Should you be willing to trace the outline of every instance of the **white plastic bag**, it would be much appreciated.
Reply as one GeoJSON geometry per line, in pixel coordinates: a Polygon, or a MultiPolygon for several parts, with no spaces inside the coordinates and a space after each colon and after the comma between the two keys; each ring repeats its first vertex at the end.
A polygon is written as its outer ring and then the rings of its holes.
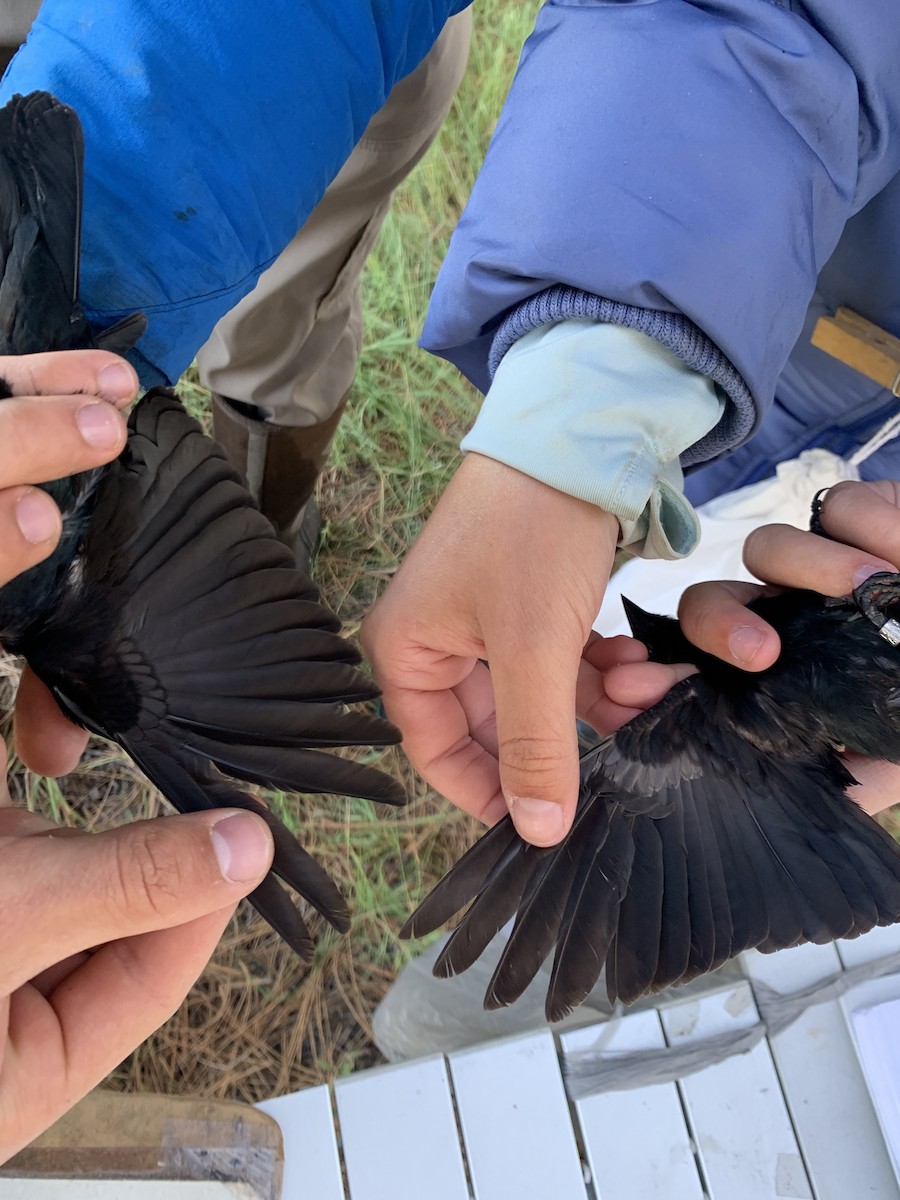
{"type": "Polygon", "coordinates": [[[607,636],[630,632],[621,602],[622,594],[649,612],[675,616],[681,594],[690,584],[721,579],[755,581],[742,562],[743,541],[754,528],[771,523],[782,523],[808,529],[811,500],[817,491],[843,480],[857,480],[860,474],[853,463],[818,448],[779,465],[776,476],[707,502],[697,510],[701,526],[701,541],[696,551],[687,558],[672,563],[632,558],[614,574],[593,628],[607,636]]]}

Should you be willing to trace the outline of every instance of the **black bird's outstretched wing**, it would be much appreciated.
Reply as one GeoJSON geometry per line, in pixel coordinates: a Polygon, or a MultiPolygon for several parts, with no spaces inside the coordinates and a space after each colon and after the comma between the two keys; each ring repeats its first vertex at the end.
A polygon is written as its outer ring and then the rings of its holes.
{"type": "MultiPolygon", "coordinates": [[[[346,904],[324,871],[256,797],[233,784],[238,780],[294,791],[328,791],[402,804],[405,796],[393,781],[373,768],[322,751],[344,746],[388,744],[399,738],[390,724],[344,706],[377,694],[371,682],[357,669],[358,655],[338,634],[338,621],[320,605],[314,585],[301,575],[221,453],[168,392],[144,396],[131,416],[127,447],[116,464],[45,485],[64,513],[63,538],[51,557],[0,589],[0,635],[8,649],[24,656],[70,718],[122,745],[178,810],[193,811],[225,806],[256,810],[271,826],[276,848],[273,870],[341,930],[348,924],[346,904]]],[[[100,333],[91,328],[78,301],[83,145],[78,116],[45,92],[15,97],[0,112],[0,354],[97,347],[124,352],[146,325],[139,313],[100,333]]],[[[308,930],[287,894],[271,874],[250,899],[295,950],[308,957],[312,945],[308,930]]]]}
{"type": "MultiPolygon", "coordinates": [[[[264,816],[276,837],[275,871],[338,928],[347,928],[347,907],[326,874],[257,799],[233,786],[226,777],[296,792],[337,792],[399,805],[405,799],[397,783],[376,769],[322,751],[338,747],[395,743],[399,736],[387,722],[344,706],[377,695],[375,687],[357,668],[358,654],[337,632],[337,619],[319,604],[313,584],[295,570],[290,552],[278,541],[224,457],[172,394],[159,390],[144,396],[132,414],[127,448],[101,481],[80,559],[56,605],[30,630],[26,643],[18,647],[70,717],[122,745],[171,802],[182,812],[227,805],[250,808],[264,816]]],[[[271,877],[250,899],[296,950],[308,954],[311,943],[302,919],[271,877]]]]}
{"type": "Polygon", "coordinates": [[[467,969],[511,916],[516,919],[484,1000],[489,1009],[517,1000],[555,946],[546,1007],[548,1019],[557,1021],[586,998],[605,966],[609,998],[629,1001],[712,970],[748,947],[769,951],[806,941],[825,942],[900,920],[900,850],[889,835],[845,797],[844,788],[853,782],[835,753],[812,738],[806,749],[773,721],[767,754],[745,735],[738,715],[704,676],[695,674],[582,758],[580,797],[572,830],[558,846],[541,850],[521,841],[507,817],[485,835],[433,890],[404,928],[404,936],[420,936],[437,928],[472,901],[434,967],[442,977],[467,969]]]}

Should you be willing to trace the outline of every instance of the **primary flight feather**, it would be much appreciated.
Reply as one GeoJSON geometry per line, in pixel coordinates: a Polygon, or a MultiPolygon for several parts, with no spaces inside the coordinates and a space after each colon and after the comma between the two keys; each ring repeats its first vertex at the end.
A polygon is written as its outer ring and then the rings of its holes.
{"type": "Polygon", "coordinates": [[[900,763],[900,650],[891,641],[900,611],[900,576],[878,575],[841,601],[798,590],[758,599],[750,606],[779,632],[783,649],[778,661],[766,671],[747,674],[697,650],[686,641],[677,622],[627,606],[633,632],[657,662],[694,662],[700,670],[582,757],[579,801],[571,832],[554,848],[536,848],[520,839],[508,816],[488,832],[439,883],[406,924],[404,936],[422,936],[470,905],[435,963],[435,975],[448,976],[467,969],[510,918],[516,918],[485,996],[486,1008],[499,1008],[517,999],[553,954],[546,1004],[547,1019],[559,1020],[586,998],[604,971],[608,997],[628,1002],[708,972],[749,947],[768,952],[805,942],[823,943],[900,921],[900,847],[845,794],[854,781],[840,754],[846,749],[900,763]]]}
{"type": "MultiPolygon", "coordinates": [[[[326,752],[339,746],[392,744],[400,739],[390,723],[346,706],[378,695],[372,683],[358,668],[359,655],[338,633],[339,624],[283,546],[222,453],[168,390],[154,389],[141,399],[131,414],[127,446],[113,464],[45,485],[63,513],[63,535],[52,557],[0,588],[0,643],[27,661],[69,718],[122,746],[171,803],[182,812],[234,806],[258,813],[271,828],[276,846],[272,872],[248,899],[299,954],[309,957],[313,941],[303,918],[274,875],[291,885],[338,930],[349,926],[347,905],[327,875],[268,808],[234,779],[294,792],[334,792],[399,805],[406,799],[396,782],[376,769],[326,752]]],[[[77,301],[83,147],[77,114],[44,92],[15,97],[0,112],[0,355],[98,347],[124,352],[140,335],[145,324],[138,314],[103,332],[93,329],[77,301]]],[[[11,391],[0,379],[0,401],[11,391]]]]}

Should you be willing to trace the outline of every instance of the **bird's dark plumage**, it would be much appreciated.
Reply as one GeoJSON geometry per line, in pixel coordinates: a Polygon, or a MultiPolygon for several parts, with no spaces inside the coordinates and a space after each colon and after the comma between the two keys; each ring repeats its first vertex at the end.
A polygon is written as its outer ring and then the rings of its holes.
{"type": "Polygon", "coordinates": [[[900,613],[900,576],[881,576],[865,583],[852,598],[837,601],[798,591],[758,599],[751,606],[781,634],[783,652],[772,668],[757,674],[744,673],[689,646],[676,622],[627,606],[633,630],[657,662],[694,661],[700,670],[582,757],[580,794],[573,829],[558,846],[540,850],[521,841],[507,817],[487,833],[441,881],[408,922],[403,934],[420,937],[471,904],[435,964],[436,975],[452,975],[469,967],[495,932],[514,914],[515,923],[485,996],[486,1008],[502,1007],[519,997],[555,946],[546,1007],[548,1019],[558,1020],[585,999],[605,967],[608,996],[628,1002],[712,970],[746,948],[770,951],[808,941],[822,943],[900,921],[900,847],[845,795],[853,780],[839,755],[844,748],[900,762],[900,653],[878,629],[900,613]]]}
{"type": "MultiPolygon", "coordinates": [[[[64,537],[51,558],[0,589],[0,640],[8,650],[24,656],[70,718],[121,745],[176,808],[183,812],[235,806],[259,813],[272,829],[276,848],[273,870],[339,930],[348,927],[347,905],[324,871],[260,801],[231,782],[240,780],[294,792],[335,792],[395,804],[405,802],[397,783],[373,768],[324,752],[340,746],[393,744],[399,736],[387,722],[345,706],[378,694],[358,668],[359,654],[338,635],[338,621],[319,603],[315,585],[303,577],[225,458],[170,392],[155,389],[141,400],[130,417],[127,448],[115,463],[47,486],[64,513],[64,537]]],[[[122,350],[142,332],[142,319],[128,319],[106,333],[94,334],[78,303],[77,283],[82,165],[81,130],[75,113],[42,92],[15,98],[0,112],[0,354],[96,346],[122,350]]],[[[307,956],[313,945],[305,923],[287,894],[271,874],[249,899],[294,949],[307,956]]]]}

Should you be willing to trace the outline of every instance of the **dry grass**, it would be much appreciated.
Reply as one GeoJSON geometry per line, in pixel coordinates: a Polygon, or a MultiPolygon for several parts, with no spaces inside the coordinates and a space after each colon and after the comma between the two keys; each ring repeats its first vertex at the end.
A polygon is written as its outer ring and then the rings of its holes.
{"type": "Polygon", "coordinates": [[[356,887],[351,933],[343,938],[318,922],[320,936],[314,961],[303,965],[246,905],[241,907],[217,950],[214,959],[176,1016],[123,1064],[110,1082],[126,1089],[200,1094],[216,1098],[241,1098],[253,1101],[333,1078],[379,1061],[372,1039],[371,1018],[374,1008],[412,951],[397,940],[396,931],[425,884],[447,868],[469,839],[466,818],[453,818],[411,778],[399,754],[384,764],[408,780],[415,794],[410,807],[402,813],[376,816],[367,804],[319,799],[303,803],[303,840],[349,893],[356,887]],[[368,894],[359,887],[361,877],[369,879],[368,894]]]}

